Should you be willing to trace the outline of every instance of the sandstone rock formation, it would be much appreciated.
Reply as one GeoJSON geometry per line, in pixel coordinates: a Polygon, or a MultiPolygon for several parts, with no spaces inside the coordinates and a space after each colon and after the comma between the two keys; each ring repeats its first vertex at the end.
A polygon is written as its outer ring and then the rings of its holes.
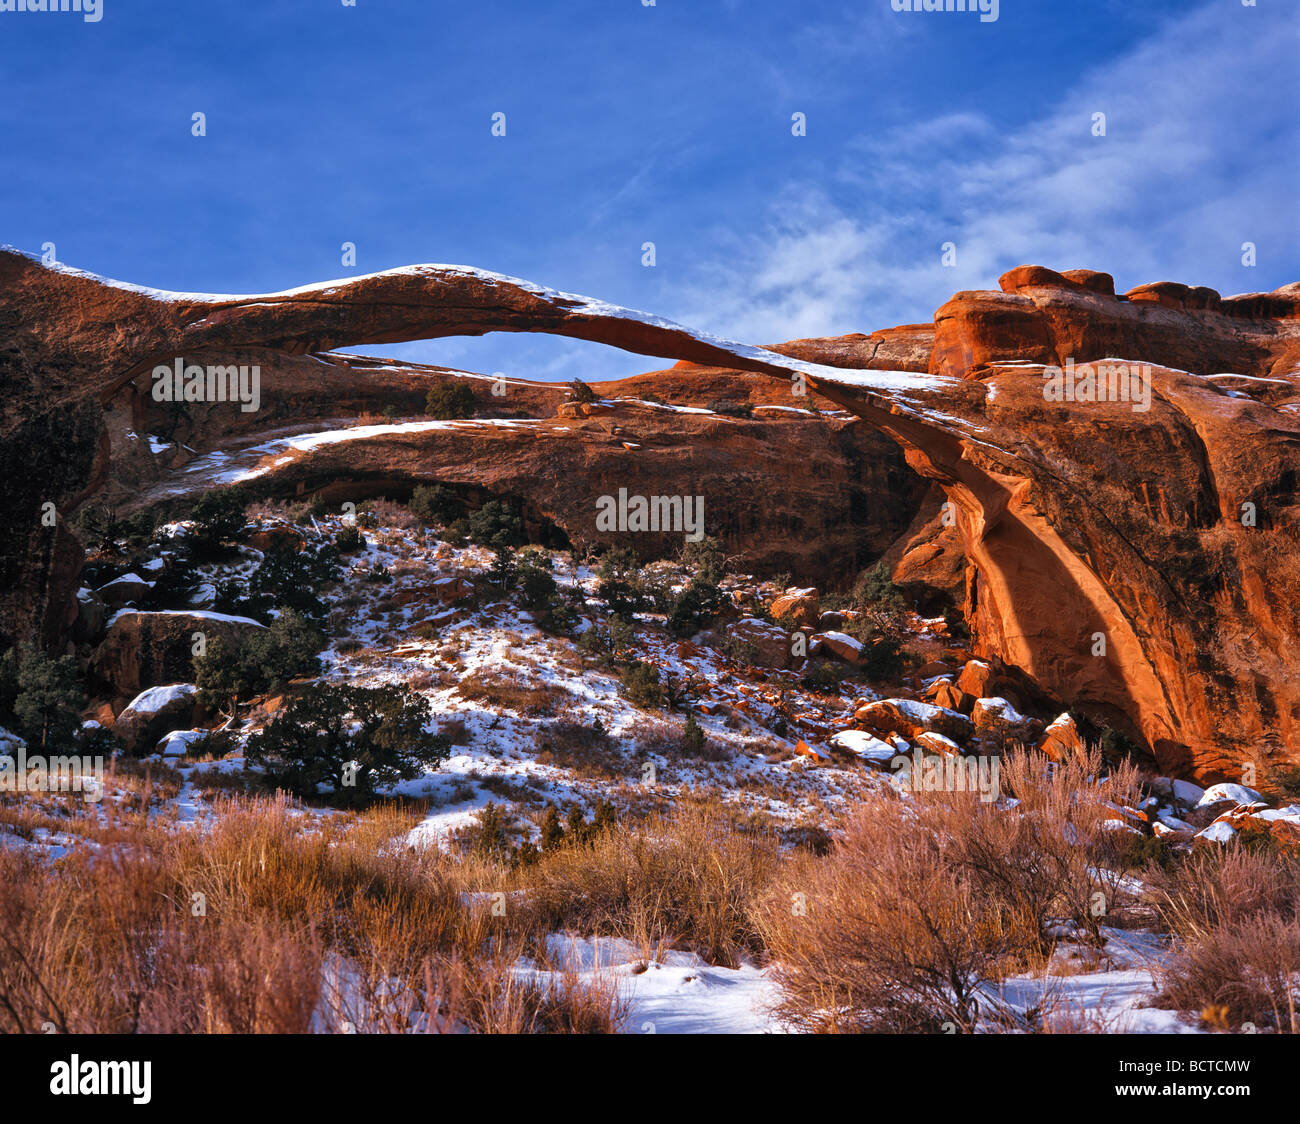
{"type": "Polygon", "coordinates": [[[792,394],[808,386],[898,442],[912,468],[944,489],[966,559],[965,602],[977,653],[1021,669],[1071,706],[1125,731],[1153,752],[1167,773],[1234,776],[1252,742],[1272,733],[1300,760],[1300,681],[1293,654],[1300,636],[1296,482],[1300,477],[1300,287],[1224,299],[1210,290],[1160,282],[1116,296],[1107,274],[1022,267],[1004,276],[1001,292],[959,293],[936,313],[935,324],[834,340],[800,340],[774,351],[714,339],[644,315],[473,270],[425,265],[254,298],[157,294],[39,265],[17,254],[1,253],[0,317],[10,330],[1,345],[0,500],[18,534],[0,549],[0,629],[57,640],[74,618],[79,546],[60,518],[102,485],[112,458],[101,411],[124,387],[174,359],[228,364],[255,354],[273,364],[350,345],[492,331],[548,331],[684,361],[711,370],[761,373],[792,394]],[[1052,400],[1043,391],[1051,365],[1114,384],[1118,363],[1149,365],[1149,409],[1132,401],[1052,400]]]}
{"type": "Polygon", "coordinates": [[[127,610],[114,615],[103,639],[96,647],[90,669],[92,684],[122,705],[142,690],[190,677],[193,673],[193,655],[197,637],[202,636],[204,644],[217,638],[232,646],[264,626],[253,620],[210,614],[173,611],[149,612],[127,610]]]}

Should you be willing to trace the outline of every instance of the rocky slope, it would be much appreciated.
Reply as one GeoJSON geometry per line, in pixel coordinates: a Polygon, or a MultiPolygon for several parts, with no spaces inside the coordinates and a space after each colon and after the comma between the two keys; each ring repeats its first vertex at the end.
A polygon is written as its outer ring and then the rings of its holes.
{"type": "MultiPolygon", "coordinates": [[[[344,346],[499,330],[551,332],[686,361],[716,381],[731,369],[767,375],[797,409],[804,388],[829,398],[899,443],[910,467],[939,485],[952,505],[938,524],[902,504],[898,526],[913,520],[910,553],[955,532],[966,558],[965,591],[977,652],[1021,668],[1048,691],[1135,736],[1170,773],[1236,777],[1248,751],[1272,736],[1291,760],[1300,760],[1300,680],[1291,654],[1300,638],[1300,553],[1297,549],[1295,485],[1300,467],[1300,297],[1295,288],[1234,298],[1166,282],[1116,296],[1106,274],[1023,267],[1004,276],[1000,293],[961,293],[937,312],[934,325],[761,349],[706,337],[649,316],[462,267],[420,266],[254,298],[160,294],[42,267],[16,254],[0,254],[0,319],[11,329],[0,349],[4,509],[23,531],[0,549],[0,628],[56,641],[70,620],[78,551],[71,535],[40,520],[47,501],[64,517],[104,482],[113,454],[101,412],[129,383],[146,389],[153,365],[175,360],[232,364],[255,354],[272,367],[344,346]],[[1045,367],[1113,358],[1152,365],[1150,409],[1135,410],[1130,402],[1046,401],[1045,367]]],[[[547,430],[599,428],[629,453],[642,453],[664,434],[653,410],[625,403],[622,417],[552,421],[547,430]],[[610,430],[630,423],[641,442],[610,430]]],[[[761,488],[760,473],[823,455],[829,431],[802,423],[782,435],[794,442],[820,439],[762,459],[738,437],[733,464],[754,456],[762,468],[727,478],[725,490],[761,488]]],[[[400,396],[419,392],[400,371],[356,369],[344,373],[400,396]]],[[[591,469],[584,457],[559,454],[569,439],[553,437],[552,479],[591,469]]],[[[505,425],[480,452],[538,446],[539,432],[522,439],[505,425]]],[[[378,456],[417,464],[425,453],[388,450],[378,456]]],[[[700,433],[712,441],[732,425],[718,419],[700,433]]],[[[695,469],[679,450],[669,478],[695,469]]],[[[434,458],[445,473],[456,453],[449,448],[434,458]]],[[[315,367],[298,365],[309,384],[315,367]]]]}

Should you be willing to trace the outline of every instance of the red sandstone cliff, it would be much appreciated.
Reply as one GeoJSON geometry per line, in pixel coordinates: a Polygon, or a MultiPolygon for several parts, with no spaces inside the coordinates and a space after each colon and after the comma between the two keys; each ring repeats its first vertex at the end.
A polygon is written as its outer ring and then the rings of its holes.
{"type": "Polygon", "coordinates": [[[113,456],[100,413],[128,384],[174,358],[229,363],[235,353],[263,355],[269,367],[341,346],[497,330],[552,332],[706,366],[715,381],[731,368],[765,375],[786,394],[803,382],[896,440],[912,467],[944,488],[970,568],[966,576],[968,606],[980,650],[1023,668],[1051,692],[1134,733],[1170,771],[1235,776],[1252,742],[1274,732],[1300,761],[1300,683],[1293,654],[1300,636],[1296,485],[1300,472],[1300,296],[1296,288],[1233,298],[1169,283],[1141,287],[1117,298],[1107,274],[1022,267],[1003,278],[1001,293],[959,293],[925,326],[830,340],[804,340],[766,350],[713,339],[649,317],[473,270],[423,266],[254,298],[158,295],[42,267],[18,255],[0,253],[0,319],[9,331],[0,347],[2,499],[21,541],[0,548],[0,627],[11,634],[38,631],[52,641],[64,626],[76,571],[75,540],[40,521],[47,500],[64,515],[102,484],[113,456]],[[1043,367],[1112,358],[1152,366],[1150,410],[1134,411],[1130,403],[1044,400],[1043,367]]]}

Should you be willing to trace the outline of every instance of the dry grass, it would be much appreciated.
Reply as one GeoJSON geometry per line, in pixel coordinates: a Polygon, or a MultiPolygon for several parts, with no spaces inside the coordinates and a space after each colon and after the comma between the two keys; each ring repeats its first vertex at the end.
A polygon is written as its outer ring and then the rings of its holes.
{"type": "Polygon", "coordinates": [[[871,797],[849,818],[843,836],[825,858],[802,856],[788,864],[756,910],[756,919],[784,990],[779,1014],[792,1028],[808,1031],[936,1032],[948,1024],[967,1031],[988,1020],[1011,1024],[1015,1015],[980,996],[982,986],[1019,969],[1044,967],[1054,948],[1056,925],[1065,921],[1084,931],[1097,931],[1096,903],[1106,892],[1095,871],[1109,834],[1100,826],[1110,813],[1104,801],[1137,783],[1126,769],[1102,788],[1088,783],[1100,763],[1094,758],[1052,769],[1038,756],[1005,762],[1005,776],[1021,803],[1014,810],[980,802],[973,793],[923,792],[906,801],[889,792],[871,797]]]}
{"type": "Polygon", "coordinates": [[[499,672],[480,670],[462,679],[457,689],[462,698],[489,706],[513,711],[527,717],[554,717],[571,698],[568,692],[561,688],[545,684],[534,686],[522,683],[499,672]]]}
{"type": "Polygon", "coordinates": [[[374,516],[375,520],[380,528],[419,532],[424,531],[424,525],[405,505],[383,498],[367,501],[362,511],[374,516]]]}
{"type": "Polygon", "coordinates": [[[742,830],[731,810],[716,801],[683,804],[665,814],[651,816],[634,827],[609,832],[589,846],[566,847],[546,852],[538,864],[519,873],[530,904],[544,929],[566,928],[588,935],[625,937],[641,944],[667,945],[691,949],[712,963],[735,967],[743,957],[759,955],[762,947],[750,907],[775,874],[780,862],[776,837],[765,830],[742,830]]]}
{"type": "Polygon", "coordinates": [[[537,762],[569,770],[583,778],[593,780],[614,780],[627,779],[630,774],[630,766],[619,749],[616,741],[605,730],[594,727],[589,721],[562,715],[537,730],[535,758],[537,762]]]}
{"type": "Polygon", "coordinates": [[[207,832],[174,832],[137,822],[118,845],[97,851],[83,846],[55,864],[14,848],[0,848],[0,877],[8,888],[0,907],[0,1031],[37,1032],[48,1025],[66,1032],[301,1032],[309,1030],[611,1030],[622,1016],[621,1002],[609,982],[519,983],[515,969],[519,954],[541,942],[527,911],[500,918],[464,893],[468,882],[494,878],[491,870],[438,853],[397,848],[393,842],[419,818],[413,809],[388,806],[355,816],[307,817],[280,800],[224,801],[207,832]]]}
{"type": "Polygon", "coordinates": [[[1161,966],[1162,1001],[1175,1008],[1201,1011],[1204,1022],[1217,1029],[1241,1029],[1244,1024],[1290,1033],[1300,1033],[1300,1012],[1296,1011],[1300,977],[1300,861],[1293,855],[1233,846],[1220,853],[1205,851],[1168,870],[1151,869],[1146,875],[1150,899],[1164,924],[1178,936],[1173,953],[1161,966]]]}

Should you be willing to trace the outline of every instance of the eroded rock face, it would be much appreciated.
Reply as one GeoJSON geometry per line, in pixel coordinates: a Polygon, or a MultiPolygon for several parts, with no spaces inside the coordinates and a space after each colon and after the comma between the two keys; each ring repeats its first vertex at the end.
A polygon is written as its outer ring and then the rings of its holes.
{"type": "MultiPolygon", "coordinates": [[[[244,472],[252,495],[283,498],[316,493],[332,504],[382,495],[402,500],[418,485],[438,483],[456,490],[468,504],[504,497],[521,509],[536,541],[583,547],[622,545],[636,550],[644,560],[676,555],[685,540],[685,525],[632,534],[602,524],[600,497],[685,495],[703,499],[703,533],[720,538],[740,569],[765,574],[788,572],[825,582],[850,580],[908,525],[927,491],[892,443],[855,419],[757,410],[749,417],[679,411],[625,397],[586,416],[479,417],[450,425],[428,425],[417,418],[356,430],[356,439],[322,443],[296,429],[230,444],[164,473],[123,501],[124,509],[161,504],[244,472]]],[[[547,387],[552,407],[563,404],[563,389],[547,387]]]]}
{"type": "Polygon", "coordinates": [[[822,391],[892,433],[909,449],[909,464],[941,484],[955,506],[964,551],[970,562],[967,603],[978,652],[1022,668],[1073,707],[1129,733],[1153,751],[1163,770],[1177,774],[1237,777],[1247,750],[1271,731],[1300,759],[1300,680],[1294,654],[1300,635],[1300,550],[1296,485],[1300,475],[1300,324],[1295,286],[1274,293],[1224,299],[1182,286],[1146,286],[1122,299],[1050,271],[1022,268],[1003,278],[1003,293],[962,293],[938,311],[931,371],[943,381],[901,394],[824,382],[822,391]],[[1111,357],[1150,365],[1150,409],[1130,401],[1046,401],[1044,367],[1073,360],[1081,377],[1111,357]]]}
{"type": "MultiPolygon", "coordinates": [[[[71,620],[74,540],[39,519],[48,500],[62,516],[102,483],[110,458],[99,410],[158,363],[256,352],[276,361],[344,346],[500,330],[552,332],[685,361],[724,383],[728,369],[755,372],[788,389],[798,378],[899,443],[911,468],[943,488],[966,561],[965,600],[978,654],[1022,669],[1067,704],[1129,733],[1154,752],[1166,773],[1234,776],[1251,742],[1273,732],[1300,761],[1300,681],[1293,656],[1300,638],[1296,484],[1300,476],[1300,290],[1232,297],[1172,283],[1141,286],[1118,298],[1104,273],[1021,267],[1004,277],[1001,292],[959,293],[936,313],[934,326],[780,346],[785,354],[705,337],[650,317],[473,270],[424,266],[259,297],[160,296],[44,268],[18,255],[0,253],[0,317],[13,328],[0,350],[0,376],[11,391],[0,402],[4,508],[20,531],[0,551],[0,625],[7,634],[58,636],[71,620]],[[1044,399],[1044,365],[1074,364],[1079,375],[1104,358],[1150,365],[1150,409],[1134,410],[1132,402],[1044,399]]],[[[647,445],[609,430],[621,447],[647,445]]]]}
{"type": "MultiPolygon", "coordinates": [[[[17,532],[0,545],[0,643],[33,636],[58,647],[75,614],[76,577],[83,551],[65,520],[91,494],[124,511],[184,472],[191,455],[263,439],[268,429],[290,432],[336,428],[369,411],[418,412],[431,385],[446,377],[469,380],[485,417],[552,419],[545,442],[528,433],[476,431],[352,444],[275,474],[266,491],[315,487],[323,480],[400,496],[418,483],[444,478],[486,494],[514,495],[575,541],[598,541],[591,490],[706,495],[706,532],[719,535],[748,565],[841,580],[880,552],[913,517],[922,490],[889,439],[850,419],[819,419],[797,408],[782,356],[738,357],[725,343],[477,270],[424,266],[258,298],[155,293],[40,264],[17,253],[0,251],[0,319],[16,327],[0,349],[0,379],[11,392],[0,403],[0,503],[17,532]],[[682,414],[629,404],[576,419],[556,418],[565,390],[510,378],[501,400],[486,376],[335,354],[329,349],[363,343],[495,331],[548,331],[683,360],[682,370],[596,386],[597,394],[680,393],[697,409],[745,405],[750,416],[682,414]],[[175,409],[152,400],[153,369],[181,359],[186,363],[260,366],[261,409],[199,402],[175,409]],[[778,379],[737,376],[737,366],[778,379]]],[[[681,544],[646,541],[646,554],[681,544]]]]}
{"type": "Polygon", "coordinates": [[[112,698],[119,708],[142,690],[192,677],[195,646],[200,636],[205,643],[218,639],[232,646],[263,627],[254,621],[211,614],[178,612],[150,612],[127,610],[113,616],[104,639],[96,648],[90,670],[94,685],[112,698]]]}

